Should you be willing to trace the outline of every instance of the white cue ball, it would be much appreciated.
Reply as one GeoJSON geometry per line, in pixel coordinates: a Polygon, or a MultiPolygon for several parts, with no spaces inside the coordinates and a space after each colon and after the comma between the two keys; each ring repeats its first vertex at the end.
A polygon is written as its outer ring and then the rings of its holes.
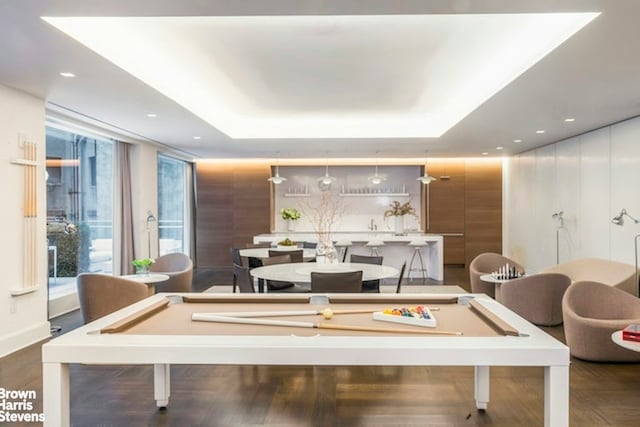
{"type": "Polygon", "coordinates": [[[334,313],[333,312],[330,308],[326,308],[322,310],[321,314],[322,314],[324,318],[328,320],[332,318],[334,313]]]}

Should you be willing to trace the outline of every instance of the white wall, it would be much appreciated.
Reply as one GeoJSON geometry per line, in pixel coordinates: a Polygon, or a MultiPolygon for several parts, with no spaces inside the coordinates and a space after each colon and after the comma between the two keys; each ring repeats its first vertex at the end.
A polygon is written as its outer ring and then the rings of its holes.
{"type": "MultiPolygon", "coordinates": [[[[373,185],[368,182],[368,177],[374,175],[375,166],[329,166],[329,175],[336,178],[336,182],[332,184],[331,191],[336,194],[342,192],[353,193],[359,191],[369,191],[363,195],[340,197],[345,213],[334,225],[333,231],[367,231],[372,219],[378,231],[395,231],[393,218],[384,219],[384,212],[393,201],[410,202],[419,217],[405,216],[405,227],[407,231],[420,230],[421,184],[417,179],[421,173],[420,166],[378,166],[378,175],[387,178],[381,184],[373,185]],[[391,196],[376,194],[375,191],[404,191],[409,195],[403,196],[391,196]]],[[[325,167],[317,166],[279,166],[280,176],[286,177],[287,181],[275,187],[275,201],[274,206],[275,232],[286,232],[286,223],[281,217],[280,212],[282,208],[296,208],[302,212],[302,217],[295,223],[295,232],[313,232],[313,226],[306,211],[306,204],[314,204],[321,192],[317,184],[317,179],[325,174],[325,167]],[[286,197],[284,193],[302,193],[307,189],[311,197],[286,197]]]]}
{"type": "Polygon", "coordinates": [[[3,207],[0,211],[0,222],[3,226],[0,250],[0,320],[0,356],[4,355],[45,338],[49,336],[50,326],[47,320],[47,291],[45,209],[44,174],[45,142],[45,110],[44,101],[4,86],[0,85],[0,181],[3,185],[2,196],[3,207]],[[12,296],[10,290],[23,287],[23,247],[25,239],[23,229],[23,166],[11,164],[10,160],[24,157],[19,144],[19,135],[23,135],[27,140],[37,144],[38,172],[37,215],[37,230],[34,239],[36,243],[38,264],[36,279],[39,289],[34,292],[19,296],[12,296]]]}
{"type": "Polygon", "coordinates": [[[529,272],[536,272],[556,263],[556,237],[557,223],[550,217],[554,212],[563,211],[565,220],[564,227],[559,229],[559,254],[560,262],[586,257],[599,257],[634,264],[634,236],[640,233],[640,224],[635,224],[629,218],[625,218],[625,225],[621,227],[611,223],[611,219],[624,208],[633,216],[640,219],[640,118],[635,118],[515,156],[507,160],[504,206],[505,213],[504,252],[523,264],[529,272]]]}

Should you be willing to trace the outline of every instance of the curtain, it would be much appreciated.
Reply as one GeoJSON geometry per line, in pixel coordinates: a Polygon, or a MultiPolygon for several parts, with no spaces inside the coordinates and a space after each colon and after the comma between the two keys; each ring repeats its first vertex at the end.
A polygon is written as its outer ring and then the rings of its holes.
{"type": "Polygon", "coordinates": [[[119,217],[119,251],[115,250],[113,270],[114,275],[133,274],[133,267],[131,262],[134,258],[135,251],[134,242],[133,216],[132,203],[132,189],[130,159],[131,145],[127,143],[116,141],[116,168],[118,180],[116,178],[116,206],[120,208],[113,214],[119,217]]]}

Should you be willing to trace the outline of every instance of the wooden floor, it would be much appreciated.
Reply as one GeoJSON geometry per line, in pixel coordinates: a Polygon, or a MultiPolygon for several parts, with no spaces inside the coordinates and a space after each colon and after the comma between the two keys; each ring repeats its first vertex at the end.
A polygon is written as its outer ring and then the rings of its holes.
{"type": "MultiPolygon", "coordinates": [[[[360,426],[543,426],[543,368],[491,368],[491,400],[485,413],[476,412],[473,397],[473,369],[464,367],[337,367],[201,366],[185,365],[172,367],[172,391],[168,410],[158,411],[153,400],[153,369],[148,366],[95,366],[73,365],[71,369],[71,418],[74,426],[360,426]]],[[[598,364],[575,360],[571,361],[571,426],[640,426],[640,364],[598,364]]],[[[41,412],[41,370],[40,345],[35,345],[0,360],[0,387],[13,390],[35,390],[39,397],[32,412],[41,412]]],[[[208,272],[199,272],[195,275],[194,290],[201,290],[226,280],[226,276],[208,272]]],[[[447,268],[444,282],[468,288],[468,281],[463,269],[447,268]]],[[[81,321],[77,312],[52,321],[68,332],[81,321]]],[[[564,340],[562,327],[544,329],[560,340],[564,340]]]]}

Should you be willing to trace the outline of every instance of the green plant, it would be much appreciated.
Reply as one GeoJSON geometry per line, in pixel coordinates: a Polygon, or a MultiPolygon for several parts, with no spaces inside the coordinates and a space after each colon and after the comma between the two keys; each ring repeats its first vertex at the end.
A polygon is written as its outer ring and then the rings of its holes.
{"type": "Polygon", "coordinates": [[[297,209],[293,208],[283,208],[281,211],[282,219],[287,220],[296,220],[300,219],[301,215],[301,214],[297,209]]]}
{"type": "Polygon", "coordinates": [[[147,268],[153,264],[154,260],[149,258],[145,258],[143,259],[135,259],[132,261],[132,265],[137,268],[147,268]]]}
{"type": "Polygon", "coordinates": [[[390,206],[391,209],[386,210],[384,213],[384,217],[386,218],[390,216],[396,216],[411,215],[417,218],[418,217],[414,209],[411,205],[409,201],[403,204],[397,201],[393,201],[393,202],[390,206]]]}

